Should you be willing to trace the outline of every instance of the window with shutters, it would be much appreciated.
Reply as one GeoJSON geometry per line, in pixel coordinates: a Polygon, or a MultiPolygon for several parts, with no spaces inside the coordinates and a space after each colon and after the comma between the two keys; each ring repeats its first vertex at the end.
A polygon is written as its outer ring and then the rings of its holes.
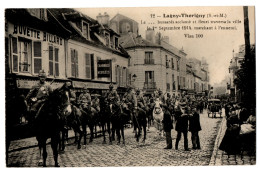
{"type": "Polygon", "coordinates": [[[173,58],[171,59],[172,65],[172,69],[176,68],[175,67],[174,63],[174,59],[173,58]]]}
{"type": "Polygon", "coordinates": [[[91,54],[87,54],[86,52],[85,57],[85,76],[87,79],[91,79],[91,54]]]}
{"type": "Polygon", "coordinates": [[[59,49],[55,47],[51,46],[49,46],[49,75],[52,76],[59,76],[59,49]]]}
{"type": "Polygon", "coordinates": [[[14,73],[19,72],[18,67],[19,62],[18,55],[18,41],[16,37],[12,37],[12,47],[11,45],[12,51],[11,50],[12,54],[12,70],[14,73]]]}
{"type": "Polygon", "coordinates": [[[76,76],[77,78],[79,74],[78,73],[78,54],[77,50],[73,49],[71,49],[71,76],[76,78],[76,76]]]}
{"type": "Polygon", "coordinates": [[[33,72],[34,74],[38,74],[39,72],[42,68],[42,51],[41,42],[33,42],[33,53],[34,51],[33,55],[34,59],[33,68],[33,72]]]}
{"type": "Polygon", "coordinates": [[[166,67],[167,68],[169,68],[169,62],[168,57],[169,56],[165,55],[166,67]]]}
{"type": "Polygon", "coordinates": [[[32,55],[31,51],[32,49],[31,45],[31,41],[26,39],[18,39],[19,59],[19,72],[23,73],[27,73],[31,72],[31,59],[32,55]]]}
{"type": "Polygon", "coordinates": [[[46,21],[48,20],[47,15],[47,9],[33,8],[28,8],[27,10],[30,14],[31,15],[38,18],[38,19],[46,21]]]}
{"type": "Polygon", "coordinates": [[[126,72],[126,67],[123,67],[122,70],[122,86],[126,86],[126,77],[127,79],[126,72]]]}

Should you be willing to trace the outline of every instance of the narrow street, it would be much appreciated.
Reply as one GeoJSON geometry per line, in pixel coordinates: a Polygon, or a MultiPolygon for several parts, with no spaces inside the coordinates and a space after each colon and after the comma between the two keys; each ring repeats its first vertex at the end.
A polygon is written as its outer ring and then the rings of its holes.
{"type": "MultiPolygon", "coordinates": [[[[179,150],[172,149],[167,151],[163,149],[166,145],[165,138],[154,137],[156,132],[154,127],[151,127],[147,135],[147,139],[145,144],[137,143],[134,138],[134,134],[132,133],[132,129],[125,129],[126,145],[116,145],[116,141],[112,145],[106,144],[102,144],[102,138],[96,138],[92,143],[87,145],[87,147],[77,150],[76,146],[72,144],[67,145],[65,153],[59,155],[59,162],[61,167],[97,167],[120,166],[182,166],[209,165],[211,159],[216,137],[219,129],[222,118],[208,118],[206,111],[204,109],[204,113],[201,116],[201,122],[202,130],[199,134],[201,143],[201,150],[196,150],[184,151],[183,142],[183,137],[179,145],[179,150]]],[[[31,144],[36,144],[36,138],[29,138],[22,141],[13,141],[10,147],[9,160],[8,167],[37,167],[37,163],[39,155],[38,148],[34,147],[19,150],[15,151],[14,149],[18,147],[28,146],[31,144]]],[[[48,151],[47,166],[53,166],[54,164],[50,145],[48,145],[48,151]]],[[[173,144],[175,144],[176,135],[176,131],[172,129],[173,144]]],[[[191,148],[190,133],[188,134],[189,148],[191,148]]],[[[69,141],[73,143],[73,140],[69,141]]]]}

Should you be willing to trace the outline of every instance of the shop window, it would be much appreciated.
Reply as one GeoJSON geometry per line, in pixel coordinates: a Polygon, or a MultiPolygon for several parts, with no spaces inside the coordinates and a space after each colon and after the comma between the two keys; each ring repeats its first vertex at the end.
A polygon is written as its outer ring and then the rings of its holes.
{"type": "Polygon", "coordinates": [[[71,76],[76,78],[77,76],[78,78],[78,53],[75,49],[71,49],[71,76]]]}

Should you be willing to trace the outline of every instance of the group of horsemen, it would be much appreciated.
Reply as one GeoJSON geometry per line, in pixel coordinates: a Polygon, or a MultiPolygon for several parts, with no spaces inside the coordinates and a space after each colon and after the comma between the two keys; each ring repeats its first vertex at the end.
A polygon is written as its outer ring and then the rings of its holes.
{"type": "MultiPolygon", "coordinates": [[[[129,86],[125,94],[120,97],[116,90],[112,88],[113,86],[112,82],[109,86],[109,91],[101,98],[105,98],[105,102],[111,105],[115,104],[118,105],[123,103],[127,105],[127,107],[131,114],[135,113],[137,109],[147,112],[149,108],[153,108],[155,101],[160,101],[164,105],[169,106],[174,104],[180,98],[171,97],[170,94],[167,94],[166,98],[161,90],[157,91],[157,93],[150,96],[152,97],[145,97],[141,94],[139,89],[135,90],[133,87],[129,86]]],[[[37,113],[41,107],[44,103],[49,94],[53,91],[51,85],[46,82],[46,76],[45,71],[41,70],[38,76],[40,81],[36,85],[32,87],[25,99],[28,105],[30,103],[30,111],[33,116],[37,116],[37,113]]],[[[72,85],[70,81],[67,81],[64,86],[68,91],[68,95],[69,103],[76,105],[81,109],[85,109],[90,107],[94,113],[99,113],[101,109],[100,108],[100,101],[97,94],[95,94],[93,99],[92,99],[88,89],[84,86],[83,91],[77,99],[75,93],[74,93],[72,85]]]]}

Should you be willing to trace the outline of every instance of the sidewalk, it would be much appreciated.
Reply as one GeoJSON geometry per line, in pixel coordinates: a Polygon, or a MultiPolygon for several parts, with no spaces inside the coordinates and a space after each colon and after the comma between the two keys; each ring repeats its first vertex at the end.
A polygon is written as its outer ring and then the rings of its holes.
{"type": "Polygon", "coordinates": [[[216,139],[212,155],[209,166],[210,164],[211,166],[230,165],[255,165],[256,163],[256,154],[252,155],[248,155],[248,152],[245,151],[242,155],[238,154],[234,155],[229,155],[224,151],[218,149],[224,136],[226,129],[226,119],[227,118],[223,117],[216,139]]]}

